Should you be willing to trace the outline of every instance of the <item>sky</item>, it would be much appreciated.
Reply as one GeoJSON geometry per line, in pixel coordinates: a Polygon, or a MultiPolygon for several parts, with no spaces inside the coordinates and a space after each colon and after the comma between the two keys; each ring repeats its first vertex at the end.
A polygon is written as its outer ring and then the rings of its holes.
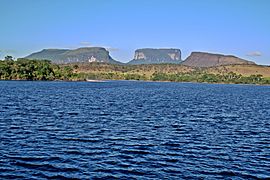
{"type": "Polygon", "coordinates": [[[131,60],[134,55],[134,51],[139,48],[179,48],[182,52],[182,59],[185,59],[191,52],[196,51],[234,55],[241,58],[254,61],[259,64],[270,65],[270,0],[0,0],[0,59],[7,55],[11,55],[17,58],[26,56],[34,52],[49,48],[73,49],[88,46],[99,46],[106,47],[114,59],[124,62],[131,60]]]}

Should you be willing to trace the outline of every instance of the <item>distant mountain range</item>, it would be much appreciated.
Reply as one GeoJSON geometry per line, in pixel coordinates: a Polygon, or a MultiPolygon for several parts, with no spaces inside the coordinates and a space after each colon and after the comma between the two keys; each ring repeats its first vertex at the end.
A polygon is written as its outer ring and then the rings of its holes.
{"type": "Polygon", "coordinates": [[[181,57],[181,53],[180,49],[160,49],[147,48],[143,49],[139,49],[135,51],[134,59],[129,62],[128,64],[151,64],[170,63],[179,64],[182,62],[181,57]]]}
{"type": "Polygon", "coordinates": [[[240,64],[255,64],[254,62],[242,59],[235,56],[230,55],[214,54],[202,52],[192,52],[190,56],[181,64],[194,67],[209,67],[225,65],[240,64]]]}
{"type": "Polygon", "coordinates": [[[105,48],[99,47],[87,47],[83,48],[79,48],[74,50],[64,49],[43,49],[42,51],[34,53],[24,58],[31,59],[35,59],[50,60],[54,63],[62,64],[78,62],[100,62],[117,64],[121,63],[112,58],[109,54],[109,53],[105,48]]]}
{"type": "MultiPolygon", "coordinates": [[[[187,66],[196,67],[210,67],[223,65],[244,64],[255,64],[254,62],[242,59],[235,56],[229,55],[215,54],[203,52],[192,52],[190,56],[186,60],[182,61],[181,58],[181,49],[161,49],[145,48],[143,49],[139,49],[135,51],[134,59],[127,63],[130,64],[158,64],[165,63],[182,64],[187,66]]],[[[50,60],[54,63],[63,64],[81,62],[99,62],[115,64],[124,64],[115,60],[110,56],[109,51],[102,47],[86,47],[84,48],[79,48],[74,50],[64,49],[45,49],[39,52],[34,53],[24,58],[31,59],[43,59],[50,60]]]]}

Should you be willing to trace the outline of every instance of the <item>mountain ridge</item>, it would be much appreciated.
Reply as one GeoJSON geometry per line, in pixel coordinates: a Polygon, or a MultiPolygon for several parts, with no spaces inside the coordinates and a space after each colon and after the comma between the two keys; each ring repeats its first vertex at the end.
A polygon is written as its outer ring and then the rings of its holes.
{"type": "Polygon", "coordinates": [[[135,52],[133,60],[129,61],[128,64],[154,64],[167,63],[178,64],[182,62],[181,57],[181,51],[180,49],[172,48],[143,48],[139,49],[136,49],[135,52]]]}
{"type": "Polygon", "coordinates": [[[115,60],[110,56],[109,51],[102,47],[80,47],[82,48],[72,49],[73,50],[67,49],[44,49],[38,52],[33,53],[28,56],[24,58],[31,59],[38,59],[45,60],[43,59],[50,60],[54,63],[61,64],[63,64],[77,62],[103,62],[115,64],[122,63],[115,60]]]}
{"type": "Polygon", "coordinates": [[[254,62],[243,59],[240,58],[233,55],[226,55],[222,54],[205,52],[201,52],[197,51],[198,52],[193,52],[181,63],[184,65],[186,65],[194,67],[209,67],[225,65],[242,64],[257,64],[254,62]]]}
{"type": "Polygon", "coordinates": [[[135,50],[134,58],[130,61],[126,63],[123,63],[113,59],[110,55],[109,51],[102,47],[82,47],[75,49],[44,49],[40,51],[31,54],[24,58],[31,59],[50,60],[54,63],[60,64],[75,63],[100,62],[104,63],[119,64],[137,65],[144,64],[180,64],[193,67],[211,67],[224,65],[241,64],[256,64],[256,63],[237,57],[233,55],[226,55],[218,53],[213,53],[196,51],[191,53],[185,60],[181,60],[181,50],[176,48],[142,48],[135,50]]]}

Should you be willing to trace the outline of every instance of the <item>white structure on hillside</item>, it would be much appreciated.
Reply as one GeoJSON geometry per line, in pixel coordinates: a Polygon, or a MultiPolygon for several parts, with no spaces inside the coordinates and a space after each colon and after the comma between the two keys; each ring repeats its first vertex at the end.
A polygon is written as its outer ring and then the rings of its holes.
{"type": "Polygon", "coordinates": [[[92,62],[96,62],[97,60],[94,56],[90,56],[92,57],[87,61],[92,62]]]}

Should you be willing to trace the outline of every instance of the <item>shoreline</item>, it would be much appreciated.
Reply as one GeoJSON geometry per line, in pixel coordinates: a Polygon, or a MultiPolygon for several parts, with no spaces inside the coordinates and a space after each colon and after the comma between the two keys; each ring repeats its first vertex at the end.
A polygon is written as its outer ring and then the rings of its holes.
{"type": "Polygon", "coordinates": [[[225,83],[219,82],[217,83],[205,82],[183,81],[163,81],[145,80],[128,80],[122,79],[124,80],[118,79],[101,79],[97,80],[93,79],[83,80],[32,80],[16,79],[12,79],[8,80],[0,79],[0,83],[2,81],[17,81],[24,82],[22,81],[31,82],[80,82],[97,83],[105,83],[111,81],[120,81],[137,82],[147,82],[170,83],[190,83],[199,84],[211,84],[228,85],[246,85],[251,86],[249,85],[260,86],[270,86],[270,84],[256,84],[246,83],[248,84],[240,83],[225,83]]]}
{"type": "Polygon", "coordinates": [[[241,73],[234,69],[230,69],[226,66],[225,70],[198,69],[190,67],[176,66],[168,63],[165,68],[163,65],[158,65],[130,66],[122,66],[107,64],[90,64],[92,63],[84,64],[73,64],[61,65],[53,64],[49,61],[45,60],[35,60],[22,59],[15,61],[4,61],[0,63],[0,80],[35,81],[56,81],[97,82],[112,80],[126,80],[152,82],[176,82],[219,84],[242,84],[265,85],[270,85],[270,66],[269,69],[269,73],[266,73],[265,70],[257,69],[257,66],[253,67],[253,72],[247,73],[247,69],[241,66],[243,68],[241,73]]]}

